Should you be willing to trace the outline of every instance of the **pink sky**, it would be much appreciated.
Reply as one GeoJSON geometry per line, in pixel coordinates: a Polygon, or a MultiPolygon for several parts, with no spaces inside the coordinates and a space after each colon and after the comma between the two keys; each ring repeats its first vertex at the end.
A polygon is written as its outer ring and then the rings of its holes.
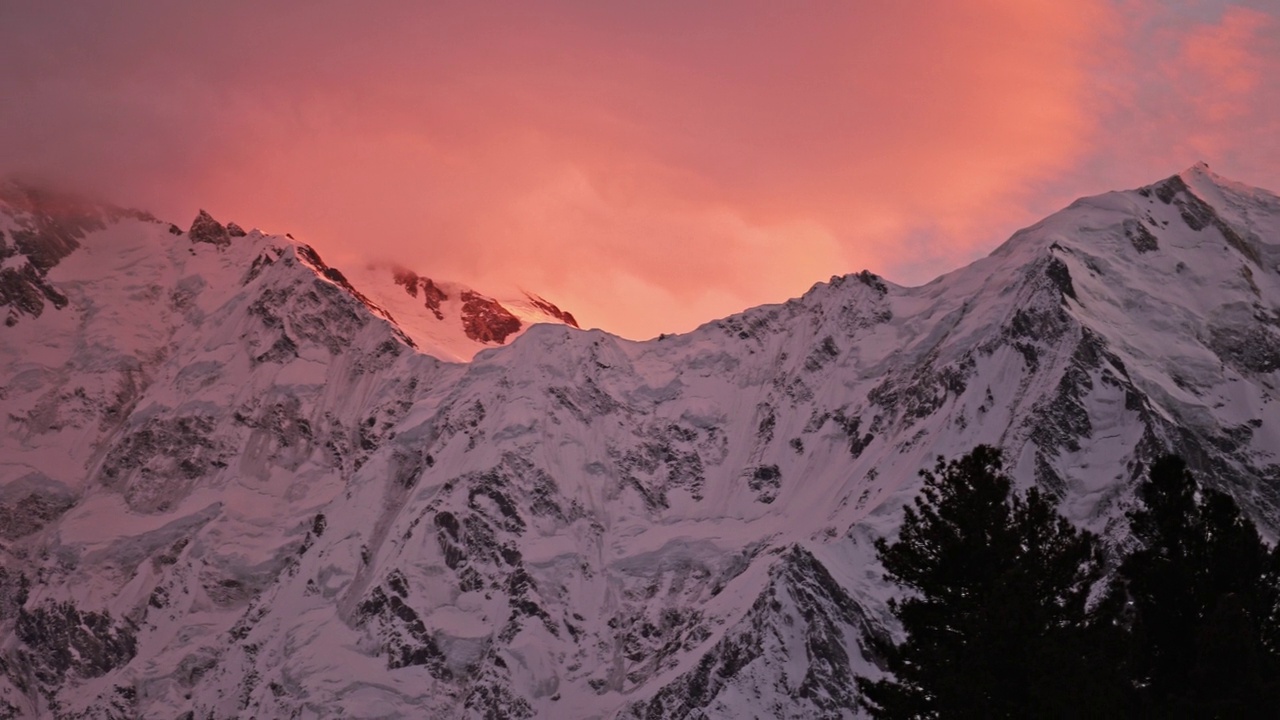
{"type": "Polygon", "coordinates": [[[1082,195],[1145,184],[1205,159],[1221,175],[1280,190],[1280,12],[1272,2],[1129,0],[956,0],[952,2],[613,2],[387,3],[325,2],[215,5],[155,1],[129,4],[11,3],[0,16],[0,170],[39,175],[186,224],[201,206],[218,218],[306,239],[338,266],[382,258],[495,292],[517,285],[544,295],[591,325],[636,338],[683,330],[756,304],[782,301],[831,276],[868,268],[898,283],[919,284],[986,253],[1014,231],[1082,195]]]}

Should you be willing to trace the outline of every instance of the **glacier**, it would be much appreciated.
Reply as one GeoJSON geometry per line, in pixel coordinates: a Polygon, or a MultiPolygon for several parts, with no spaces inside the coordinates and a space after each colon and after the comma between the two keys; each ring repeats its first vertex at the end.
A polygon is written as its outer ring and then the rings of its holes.
{"type": "Polygon", "coordinates": [[[498,300],[396,267],[333,268],[295,239],[209,223],[184,231],[143,213],[8,189],[0,194],[0,406],[0,717],[116,718],[395,717],[559,718],[860,717],[853,676],[880,673],[866,638],[898,633],[872,542],[891,533],[919,486],[918,470],[984,442],[1002,448],[1015,480],[1049,491],[1069,518],[1123,548],[1133,485],[1147,462],[1166,450],[1182,454],[1201,477],[1232,494],[1274,542],[1280,525],[1280,197],[1221,178],[1202,165],[1143,188],[1085,198],[1009,239],[989,256],[919,287],[901,287],[867,271],[820,282],[802,297],[711,322],[691,332],[639,342],[573,326],[572,317],[535,295],[498,300]]]}

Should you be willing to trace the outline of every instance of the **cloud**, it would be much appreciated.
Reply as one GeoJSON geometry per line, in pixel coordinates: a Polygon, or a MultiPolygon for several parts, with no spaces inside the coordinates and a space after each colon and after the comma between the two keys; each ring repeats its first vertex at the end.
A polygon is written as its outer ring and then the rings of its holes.
{"type": "Polygon", "coordinates": [[[389,258],[430,275],[493,287],[523,285],[566,307],[583,320],[635,338],[680,330],[750,305],[782,300],[833,274],[869,267],[901,282],[919,283],[985,251],[1069,192],[1103,189],[1137,171],[1167,174],[1168,147],[1142,133],[1164,132],[1213,157],[1246,157],[1228,130],[1258,117],[1260,92],[1274,110],[1274,17],[1241,11],[1160,27],[1152,4],[987,0],[929,4],[866,0],[798,7],[779,3],[459,3],[354,5],[336,2],[211,5],[161,2],[118,4],[41,3],[8,8],[0,32],[0,121],[0,166],[46,175],[183,222],[202,206],[224,219],[304,237],[341,264],[389,258]],[[1177,100],[1195,89],[1195,129],[1181,132],[1177,100]],[[1130,47],[1135,39],[1155,53],[1147,63],[1130,47]]]}
{"type": "Polygon", "coordinates": [[[1101,44],[1087,71],[1092,93],[1086,97],[1086,112],[1097,121],[1084,141],[1084,150],[1069,167],[1055,176],[1030,184],[1018,203],[1032,219],[1053,211],[1081,194],[1134,187],[1171,174],[1204,160],[1219,174],[1262,187],[1280,189],[1280,96],[1280,26],[1276,8],[1268,3],[1235,3],[1222,0],[1190,0],[1175,3],[1162,0],[1117,0],[1111,41],[1101,44]]]}
{"type": "MultiPolygon", "coordinates": [[[[1261,140],[1273,148],[1277,130],[1276,111],[1280,106],[1280,89],[1274,79],[1280,75],[1280,23],[1275,16],[1243,7],[1226,8],[1218,21],[1191,27],[1178,42],[1176,55],[1168,62],[1167,75],[1180,90],[1178,106],[1186,115],[1186,144],[1207,155],[1217,156],[1233,152],[1243,137],[1261,140]]],[[[1269,159],[1273,168],[1280,155],[1273,150],[1269,159]]]]}

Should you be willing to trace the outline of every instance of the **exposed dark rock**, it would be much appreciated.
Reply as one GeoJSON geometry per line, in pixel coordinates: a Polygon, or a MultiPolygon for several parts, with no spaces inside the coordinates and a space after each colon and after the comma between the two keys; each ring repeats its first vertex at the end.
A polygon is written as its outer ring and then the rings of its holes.
{"type": "Polygon", "coordinates": [[[1054,455],[1064,450],[1074,452],[1080,450],[1080,441],[1090,436],[1093,430],[1085,400],[1094,387],[1091,373],[1101,368],[1110,357],[1106,352],[1104,342],[1092,332],[1084,330],[1054,394],[1034,409],[1027,421],[1032,428],[1030,437],[1042,451],[1054,455]]]}
{"type": "Polygon", "coordinates": [[[817,347],[812,350],[806,359],[804,365],[805,370],[811,372],[815,372],[823,367],[826,363],[839,356],[839,349],[835,342],[834,338],[830,336],[826,336],[817,347]]]}
{"type": "Polygon", "coordinates": [[[30,587],[30,582],[25,574],[16,569],[10,569],[0,566],[0,623],[4,623],[18,616],[20,610],[27,600],[30,587]]]}
{"type": "Polygon", "coordinates": [[[461,296],[463,304],[462,319],[464,330],[468,337],[477,342],[503,344],[509,336],[519,331],[522,326],[521,322],[497,301],[471,291],[464,291],[461,296]]]}
{"type": "Polygon", "coordinates": [[[258,364],[268,363],[283,364],[290,362],[298,357],[298,348],[295,342],[282,331],[273,344],[265,351],[253,357],[253,363],[258,364]]]}
{"type": "Polygon", "coordinates": [[[589,377],[576,384],[568,386],[552,386],[546,391],[551,395],[580,422],[587,424],[595,418],[622,409],[623,405],[601,388],[589,377]]]}
{"type": "Polygon", "coordinates": [[[781,484],[781,473],[777,465],[762,465],[748,470],[746,474],[748,478],[748,487],[755,493],[758,502],[769,504],[776,500],[781,484]]]}
{"type": "Polygon", "coordinates": [[[572,314],[562,310],[548,301],[536,295],[526,293],[526,296],[534,306],[547,314],[558,319],[567,325],[577,328],[580,327],[572,314]]]}
{"type": "Polygon", "coordinates": [[[0,538],[12,541],[37,531],[72,507],[75,501],[73,497],[64,493],[33,490],[16,499],[0,501],[0,538]]]}
{"type": "Polygon", "coordinates": [[[368,323],[368,315],[359,312],[342,298],[342,291],[333,285],[316,282],[309,291],[297,295],[290,315],[291,327],[300,339],[308,340],[324,347],[333,355],[341,354],[352,345],[357,332],[368,323]]]}
{"type": "Polygon", "coordinates": [[[230,244],[230,235],[227,228],[216,221],[206,210],[201,209],[188,231],[188,236],[193,243],[200,242],[222,247],[230,244]]]}
{"type": "Polygon", "coordinates": [[[467,553],[465,544],[461,542],[460,535],[461,527],[457,519],[452,513],[446,511],[437,514],[434,519],[434,523],[437,528],[436,536],[447,567],[452,570],[457,570],[467,558],[467,553]]]}
{"type": "Polygon", "coordinates": [[[887,294],[888,289],[881,277],[867,270],[864,270],[852,275],[865,285],[873,289],[882,296],[887,294]]]}
{"type": "Polygon", "coordinates": [[[260,355],[260,362],[284,362],[296,357],[298,342],[308,341],[325,348],[333,355],[341,354],[351,347],[354,337],[369,321],[368,313],[361,312],[353,306],[344,288],[317,278],[308,289],[297,291],[290,288],[267,289],[249,306],[249,312],[260,319],[265,328],[288,334],[277,338],[274,345],[260,355]]]}
{"type": "Polygon", "coordinates": [[[255,596],[259,588],[253,583],[241,578],[211,575],[201,577],[202,588],[214,604],[221,607],[229,607],[243,604],[255,596]]]}
{"type": "Polygon", "coordinates": [[[1073,299],[1077,299],[1077,297],[1068,267],[1060,258],[1053,257],[1046,264],[1044,272],[1052,283],[1061,293],[1065,297],[1069,297],[1073,299]]]}
{"type": "MultiPolygon", "coordinates": [[[[316,285],[316,292],[327,301],[335,301],[339,296],[334,290],[339,289],[363,305],[375,315],[389,321],[398,340],[409,347],[416,347],[415,343],[396,325],[390,313],[373,302],[350,283],[342,272],[326,264],[315,250],[310,245],[300,244],[295,247],[297,257],[316,271],[319,276],[330,282],[316,285]]],[[[364,313],[358,313],[352,308],[336,305],[330,309],[330,320],[336,319],[337,314],[347,318],[347,325],[353,324],[357,329],[364,326],[368,320],[364,313]]],[[[347,343],[341,343],[330,347],[330,351],[337,355],[347,343]]],[[[316,300],[316,293],[305,294],[303,299],[316,300]]],[[[309,319],[304,315],[300,319],[304,321],[309,319]]]]}
{"type": "Polygon", "coordinates": [[[80,246],[80,242],[89,232],[104,229],[111,210],[125,212],[119,209],[95,205],[72,197],[32,188],[4,184],[0,189],[0,201],[17,211],[14,219],[21,226],[10,233],[17,254],[25,255],[42,276],[80,246]]]}
{"type": "Polygon", "coordinates": [[[516,505],[504,491],[508,485],[508,481],[494,470],[468,478],[468,483],[471,487],[468,496],[468,506],[474,511],[483,513],[505,530],[518,534],[523,532],[525,524],[516,505]],[[498,511],[496,517],[478,502],[479,497],[485,497],[495,505],[498,511]]]}
{"type": "Polygon", "coordinates": [[[611,449],[610,456],[614,458],[619,476],[624,484],[636,490],[651,510],[660,510],[669,507],[667,493],[674,488],[683,488],[689,491],[694,500],[701,500],[705,476],[704,462],[701,453],[705,449],[702,434],[678,424],[665,424],[648,428],[641,433],[642,442],[625,450],[611,449]]]}
{"type": "MultiPolygon", "coordinates": [[[[839,409],[831,416],[845,434],[849,441],[849,448],[851,456],[857,459],[874,439],[874,432],[861,433],[861,416],[846,416],[843,409],[839,409]]],[[[889,404],[881,406],[889,409],[896,400],[890,400],[889,394],[882,397],[878,396],[873,402],[889,404]]]]}
{"type": "Polygon", "coordinates": [[[229,222],[226,226],[226,230],[229,237],[244,237],[248,234],[244,229],[234,222],[229,222]]]}
{"type": "Polygon", "coordinates": [[[455,674],[447,665],[447,659],[432,633],[426,626],[417,612],[398,594],[389,594],[380,586],[375,586],[366,600],[361,603],[358,609],[362,624],[374,624],[383,643],[382,649],[390,669],[417,666],[424,666],[432,676],[439,680],[452,680],[455,674]]]}
{"type": "Polygon", "coordinates": [[[393,569],[387,576],[386,580],[388,588],[397,595],[403,598],[408,598],[408,581],[404,574],[398,569],[393,569]]]}
{"type": "Polygon", "coordinates": [[[1270,373],[1280,368],[1280,333],[1264,324],[1224,324],[1213,325],[1210,330],[1211,334],[1208,344],[1215,353],[1230,365],[1242,371],[1257,373],[1270,373]]]}
{"type": "Polygon", "coordinates": [[[1255,265],[1262,266],[1260,250],[1249,240],[1243,237],[1232,227],[1207,203],[1196,195],[1180,176],[1175,175],[1154,186],[1155,195],[1163,202],[1177,207],[1183,220],[1192,230],[1199,231],[1211,226],[1219,231],[1228,245],[1234,248],[1255,265]]]}
{"type": "Polygon", "coordinates": [[[775,324],[779,317],[776,311],[761,311],[751,312],[725,318],[714,323],[730,336],[736,337],[741,340],[754,340],[759,341],[775,324]]]}
{"type": "Polygon", "coordinates": [[[498,637],[501,642],[510,642],[519,631],[523,618],[537,618],[552,636],[560,636],[559,628],[545,610],[533,600],[532,595],[537,589],[537,585],[523,566],[517,566],[508,577],[505,589],[508,596],[511,612],[506,624],[498,637]]]}
{"type": "Polygon", "coordinates": [[[84,678],[98,677],[129,662],[136,653],[135,629],[118,623],[106,612],[82,611],[70,603],[46,603],[31,610],[20,610],[14,633],[29,649],[24,656],[38,680],[47,685],[59,683],[69,675],[84,678]]]}
{"type": "Polygon", "coordinates": [[[99,470],[99,479],[106,486],[121,491],[130,507],[139,512],[163,511],[185,496],[198,480],[226,466],[229,450],[213,438],[214,420],[200,415],[174,418],[156,417],[124,434],[109,450],[99,470]]]}
{"type": "Polygon", "coordinates": [[[441,310],[441,303],[449,298],[447,293],[436,285],[430,278],[420,276],[411,271],[403,269],[395,269],[393,273],[393,279],[395,283],[403,287],[410,296],[416,298],[421,292],[425,307],[439,320],[443,320],[444,316],[441,310]]]}
{"type": "Polygon", "coordinates": [[[128,217],[139,218],[150,217],[137,211],[90,203],[82,199],[12,182],[0,182],[0,208],[7,209],[17,226],[7,240],[0,234],[0,260],[24,255],[27,261],[15,267],[13,263],[0,271],[0,307],[10,307],[5,323],[10,326],[15,325],[21,315],[38,316],[43,310],[47,301],[59,310],[67,305],[67,298],[46,279],[48,272],[64,258],[78,248],[88,233],[106,228],[107,223],[128,217]]]}
{"type": "Polygon", "coordinates": [[[777,421],[776,411],[772,405],[766,403],[762,403],[757,406],[758,411],[762,414],[757,427],[756,438],[757,444],[764,445],[771,443],[773,439],[777,421]]]}
{"type": "Polygon", "coordinates": [[[1125,236],[1129,239],[1135,249],[1140,253],[1157,251],[1159,247],[1156,236],[1140,220],[1132,219],[1126,219],[1123,224],[1125,236]]]}
{"type": "Polygon", "coordinates": [[[48,282],[34,265],[28,262],[17,268],[5,268],[0,271],[0,307],[10,307],[10,314],[7,323],[10,327],[16,323],[18,315],[27,315],[37,318],[43,311],[47,300],[57,309],[65,307],[68,302],[67,298],[48,282]]]}
{"type": "Polygon", "coordinates": [[[275,262],[275,258],[264,252],[254,259],[241,285],[247,285],[259,276],[263,270],[271,265],[275,262]]]}
{"type": "MultiPolygon", "coordinates": [[[[506,686],[506,680],[493,677],[484,677],[482,682],[475,683],[464,702],[464,706],[472,716],[488,720],[525,720],[534,717],[535,713],[527,700],[512,693],[506,686]]],[[[495,658],[495,663],[500,662],[500,658],[495,658]]]]}

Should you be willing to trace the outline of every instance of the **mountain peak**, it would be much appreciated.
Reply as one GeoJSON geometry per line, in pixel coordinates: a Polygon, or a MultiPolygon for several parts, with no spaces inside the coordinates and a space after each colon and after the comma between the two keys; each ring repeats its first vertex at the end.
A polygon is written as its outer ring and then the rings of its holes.
{"type": "Polygon", "coordinates": [[[217,221],[204,209],[200,209],[197,216],[193,221],[188,232],[188,236],[192,242],[200,242],[212,244],[220,247],[229,245],[231,236],[228,228],[217,221]]]}
{"type": "MultiPolygon", "coordinates": [[[[636,342],[567,328],[568,316],[532,292],[512,298],[386,266],[333,267],[293,238],[255,233],[227,245],[208,212],[196,217],[216,242],[177,241],[161,223],[122,222],[85,233],[47,276],[21,247],[2,268],[42,279],[75,310],[28,318],[0,335],[0,716],[294,717],[318,706],[348,717],[458,717],[857,716],[856,676],[877,674],[875,643],[898,632],[885,605],[896,595],[875,561],[875,540],[891,536],[919,488],[918,470],[984,443],[1000,447],[1014,482],[1043,489],[1072,521],[1122,545],[1136,480],[1155,456],[1179,452],[1208,485],[1233,494],[1270,539],[1280,530],[1280,220],[1280,198],[1193,169],[1143,188],[1088,197],[1024,230],[989,256],[920,287],[900,287],[867,272],[834,277],[795,301],[749,309],[681,335],[636,342]],[[394,335],[397,326],[418,337],[418,353],[394,335]]],[[[3,238],[29,244],[35,215],[0,207],[3,238]]]]}
{"type": "Polygon", "coordinates": [[[1206,162],[1201,160],[1196,162],[1191,166],[1178,174],[1185,179],[1193,177],[1206,177],[1216,179],[1220,177],[1210,169],[1210,165],[1206,162]]]}

